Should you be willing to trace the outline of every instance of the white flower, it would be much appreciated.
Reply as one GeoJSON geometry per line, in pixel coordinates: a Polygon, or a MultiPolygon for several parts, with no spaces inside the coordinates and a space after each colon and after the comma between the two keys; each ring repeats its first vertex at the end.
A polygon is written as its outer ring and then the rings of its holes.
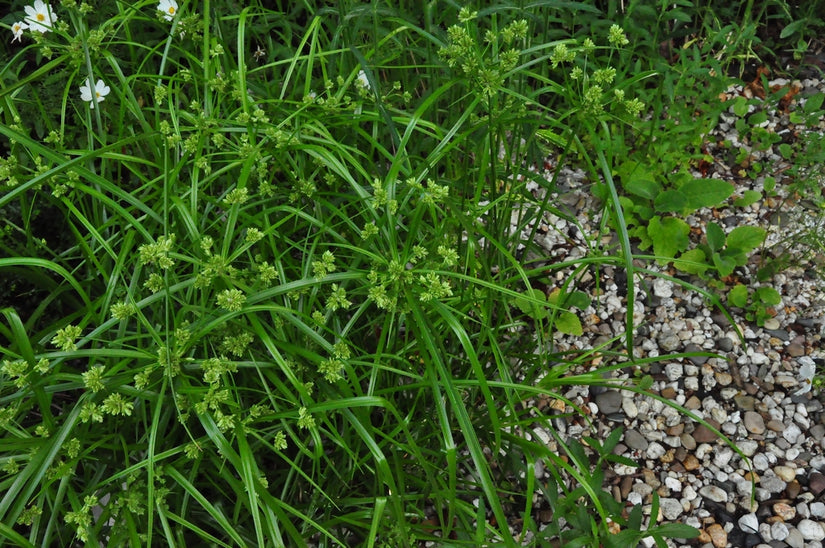
{"type": "Polygon", "coordinates": [[[29,25],[23,22],[17,22],[12,25],[11,29],[14,35],[12,41],[13,42],[21,39],[23,34],[23,30],[29,28],[29,25]]]}
{"type": "Polygon", "coordinates": [[[816,364],[810,357],[804,356],[798,360],[801,365],[798,374],[798,379],[803,386],[794,394],[796,395],[801,395],[810,391],[812,387],[812,382],[816,372],[816,364]]]}
{"type": "Polygon", "coordinates": [[[360,70],[357,77],[357,81],[362,88],[369,90],[371,89],[370,83],[364,70],[360,70]]]}
{"type": "MultiPolygon", "coordinates": [[[[98,103],[103,101],[106,95],[108,95],[111,88],[105,85],[102,79],[98,79],[94,87],[94,92],[98,103]]],[[[95,104],[92,97],[91,79],[87,79],[86,85],[80,86],[81,96],[82,100],[90,102],[90,106],[93,110],[95,104]]]]}
{"type": "Polygon", "coordinates": [[[42,0],[35,0],[33,6],[26,6],[24,9],[26,13],[25,22],[32,31],[43,33],[51,30],[53,26],[57,21],[57,17],[50,5],[42,0]]]}
{"type": "Polygon", "coordinates": [[[174,0],[161,0],[156,8],[164,13],[164,18],[168,21],[172,21],[178,10],[178,3],[174,0]]]}

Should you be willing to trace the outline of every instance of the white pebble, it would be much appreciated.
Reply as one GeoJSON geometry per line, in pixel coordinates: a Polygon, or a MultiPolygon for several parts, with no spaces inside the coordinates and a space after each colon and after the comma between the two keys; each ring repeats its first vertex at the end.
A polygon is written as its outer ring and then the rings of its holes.
{"type": "Polygon", "coordinates": [[[810,511],[810,516],[818,518],[825,518],[825,503],[819,502],[812,502],[809,507],[810,511]]]}
{"type": "Polygon", "coordinates": [[[802,433],[801,429],[794,423],[790,423],[785,429],[782,433],[783,438],[789,442],[789,443],[794,444],[802,433]]]}
{"type": "Polygon", "coordinates": [[[673,492],[680,492],[682,489],[682,485],[681,481],[674,477],[669,476],[665,480],[665,486],[673,492]]]}
{"type": "Polygon", "coordinates": [[[656,460],[662,457],[666,452],[665,448],[657,442],[652,442],[648,447],[646,454],[647,458],[652,460],[656,460]]]}
{"type": "Polygon", "coordinates": [[[756,533],[759,529],[759,522],[757,517],[755,513],[751,513],[743,515],[739,518],[738,522],[740,530],[746,533],[756,533]]]}
{"type": "Polygon", "coordinates": [[[825,529],[823,529],[822,524],[808,519],[803,519],[797,524],[797,528],[805,540],[814,540],[818,541],[825,540],[825,529]]]}
{"type": "Polygon", "coordinates": [[[779,541],[783,541],[788,537],[789,533],[788,527],[782,522],[775,522],[771,527],[771,536],[774,540],[779,541]]]}

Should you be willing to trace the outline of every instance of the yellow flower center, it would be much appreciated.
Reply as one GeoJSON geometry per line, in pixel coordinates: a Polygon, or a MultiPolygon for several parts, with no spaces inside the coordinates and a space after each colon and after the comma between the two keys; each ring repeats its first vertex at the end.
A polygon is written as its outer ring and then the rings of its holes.
{"type": "Polygon", "coordinates": [[[98,98],[102,97],[101,96],[100,92],[96,92],[98,91],[94,92],[96,93],[96,97],[98,98]]]}
{"type": "Polygon", "coordinates": [[[168,8],[168,12],[170,15],[174,15],[175,13],[175,8],[171,6],[168,8]]]}
{"type": "Polygon", "coordinates": [[[41,13],[37,13],[36,16],[37,21],[39,22],[43,22],[45,19],[45,15],[41,13]]]}

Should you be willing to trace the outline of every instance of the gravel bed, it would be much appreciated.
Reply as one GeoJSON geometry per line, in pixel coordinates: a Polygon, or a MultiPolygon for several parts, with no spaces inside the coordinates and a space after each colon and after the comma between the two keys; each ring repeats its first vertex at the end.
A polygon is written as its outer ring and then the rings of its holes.
{"type": "MultiPolygon", "coordinates": [[[[767,283],[782,294],[782,302],[761,328],[745,318],[742,310],[730,309],[744,340],[740,339],[735,326],[700,295],[666,279],[650,276],[637,278],[634,351],[637,359],[672,353],[700,351],[718,353],[724,358],[702,357],[664,361],[649,367],[654,380],[652,391],[691,410],[734,441],[744,458],[716,436],[710,429],[652,398],[627,391],[584,386],[571,388],[563,395],[591,416],[592,424],[571,418],[553,421],[562,436],[604,438],[618,426],[624,429],[623,440],[615,451],[640,463],[641,469],[617,465],[607,472],[607,481],[614,497],[630,506],[641,505],[649,516],[653,491],[660,495],[660,522],[683,522],[701,529],[701,538],[669,544],[673,546],[742,547],[821,547],[825,541],[825,411],[817,390],[811,391],[806,379],[813,366],[825,364],[821,341],[825,333],[825,295],[822,281],[805,265],[783,271],[767,283]]],[[[709,172],[695,175],[735,181],[738,194],[747,189],[760,191],[767,175],[776,177],[778,195],[763,199],[747,208],[700,210],[687,219],[700,239],[706,222],[713,220],[730,229],[746,224],[768,228],[767,251],[789,250],[783,240],[815,218],[798,207],[788,207],[783,189],[783,175],[788,166],[775,149],[750,151],[753,159],[769,166],[770,172],[754,180],[744,178],[720,142],[726,140],[741,147],[730,111],[708,139],[708,152],[716,159],[709,172]]],[[[577,216],[577,224],[547,213],[535,235],[546,255],[526,258],[549,262],[586,255],[587,245],[581,233],[596,234],[599,220],[584,213],[597,211],[583,171],[563,170],[558,174],[559,202],[577,216]]],[[[601,295],[595,304],[580,314],[585,332],[582,337],[555,337],[555,350],[593,348],[624,331],[625,299],[623,270],[607,268],[599,270],[601,295]]],[[[765,108],[769,116],[764,126],[773,133],[798,132],[779,108],[765,108]]],[[[757,252],[750,264],[735,271],[741,283],[756,288],[757,252]]],[[[805,79],[797,104],[808,94],[825,91],[825,83],[805,79]]],[[[695,277],[684,276],[674,269],[645,264],[646,268],[702,285],[695,277]]],[[[535,519],[548,521],[553,515],[537,495],[535,519]]],[[[613,372],[616,379],[629,378],[634,372],[622,368],[613,372]]],[[[596,281],[584,279],[575,289],[593,289],[596,281]]],[[[536,425],[533,435],[555,442],[536,425]]],[[[548,403],[532,400],[524,403],[540,408],[548,403]]],[[[539,481],[550,474],[536,466],[539,481]]],[[[545,169],[541,176],[551,180],[553,172],[545,169]]],[[[731,88],[731,97],[742,92],[731,88]]],[[[652,538],[642,544],[653,547],[652,538]]],[[[531,189],[540,197],[538,185],[531,189]]],[[[559,282],[568,274],[560,271],[559,282]]]]}

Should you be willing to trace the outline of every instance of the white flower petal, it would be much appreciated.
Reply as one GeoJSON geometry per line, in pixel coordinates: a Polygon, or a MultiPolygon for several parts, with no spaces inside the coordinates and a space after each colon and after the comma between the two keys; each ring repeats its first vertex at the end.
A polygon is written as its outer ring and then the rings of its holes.
{"type": "Polygon", "coordinates": [[[178,3],[174,0],[160,0],[157,9],[163,13],[165,21],[172,21],[178,10],[178,3]]]}

